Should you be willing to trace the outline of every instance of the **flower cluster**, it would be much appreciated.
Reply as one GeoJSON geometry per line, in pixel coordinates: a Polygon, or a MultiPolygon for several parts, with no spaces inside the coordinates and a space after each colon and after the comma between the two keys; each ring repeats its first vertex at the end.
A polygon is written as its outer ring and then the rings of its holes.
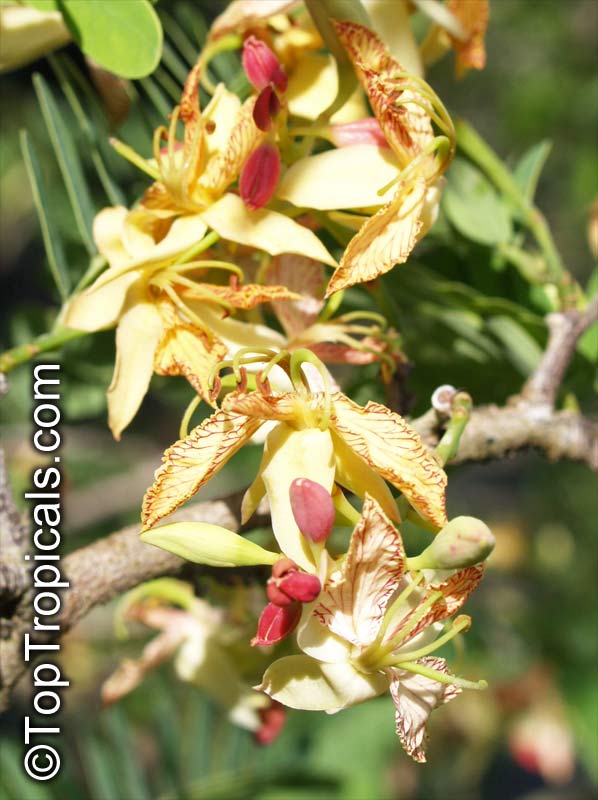
{"type": "Polygon", "coordinates": [[[448,522],[445,505],[446,476],[440,459],[399,414],[374,401],[360,406],[344,394],[329,365],[378,363],[385,382],[405,359],[397,331],[367,305],[342,311],[344,290],[365,285],[366,291],[385,273],[405,261],[436,219],[445,171],[454,154],[455,136],[449,113],[422,76],[424,67],[453,45],[459,70],[482,66],[487,0],[420,3],[434,18],[420,48],[410,32],[409,13],[419,2],[344,4],[325,0],[313,18],[299,2],[237,0],[216,20],[167,125],[156,129],[152,158],[143,158],[122,142],[112,142],[118,152],[142,169],[153,181],[133,208],[106,208],[95,218],[94,237],[108,268],[66,307],[64,325],[88,331],[116,326],[116,366],[108,393],[109,425],[118,439],[138,411],[153,374],[185,376],[195,391],[179,440],[168,449],[142,504],[143,540],[198,563],[227,568],[268,566],[264,605],[252,615],[255,635],[245,643],[264,656],[261,684],[252,689],[227,653],[226,614],[193,597],[182,604],[160,586],[148,591],[153,603],[132,604],[130,614],[161,632],[134,667],[115,675],[108,696],[113,699],[134,687],[156,661],[175,656],[179,675],[205,688],[266,742],[279,730],[282,706],[335,712],[389,690],[395,703],[397,731],[405,749],[417,760],[424,760],[425,723],[431,711],[467,687],[482,687],[451,674],[436,650],[471,625],[468,616],[453,617],[479,582],[494,539],[482,521],[461,517],[448,522]],[[262,442],[262,463],[242,502],[243,523],[265,502],[272,518],[273,550],[217,525],[198,522],[160,522],[199,491],[244,444],[262,442]],[[248,94],[244,100],[224,85],[211,85],[210,58],[232,43],[239,47],[248,94]],[[407,557],[399,529],[407,517],[434,539],[419,555],[407,557]],[[188,420],[202,399],[214,412],[188,433],[188,420]],[[285,640],[288,654],[280,658],[270,647],[285,640]],[[212,97],[200,108],[203,91],[212,97]]]}

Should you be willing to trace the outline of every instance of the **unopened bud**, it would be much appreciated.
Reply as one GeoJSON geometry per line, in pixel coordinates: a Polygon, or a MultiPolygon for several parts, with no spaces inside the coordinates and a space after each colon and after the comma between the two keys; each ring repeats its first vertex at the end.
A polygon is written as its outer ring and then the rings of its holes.
{"type": "Polygon", "coordinates": [[[313,542],[322,542],[328,537],[333,527],[336,512],[330,493],[320,484],[307,478],[297,478],[290,485],[290,500],[292,512],[301,533],[313,542]]]}
{"type": "Polygon", "coordinates": [[[278,149],[272,143],[264,142],[249,157],[244,166],[240,177],[239,186],[240,195],[245,205],[251,210],[255,210],[261,208],[267,204],[273,195],[279,180],[281,167],[278,149]]]}
{"type": "Polygon", "coordinates": [[[261,646],[272,645],[277,643],[288,636],[294,630],[298,623],[301,615],[301,605],[297,603],[285,606],[279,606],[272,603],[268,603],[262,612],[258,624],[258,628],[256,636],[251,641],[251,646],[261,646]]]}
{"type": "Polygon", "coordinates": [[[269,745],[278,737],[284,726],[286,718],[286,709],[282,704],[275,700],[271,700],[271,703],[267,707],[258,709],[258,713],[261,724],[259,728],[255,731],[254,736],[257,742],[262,745],[269,745]]]}
{"type": "Polygon", "coordinates": [[[432,407],[440,414],[446,416],[450,416],[452,409],[454,397],[457,393],[457,389],[451,385],[445,384],[437,388],[432,395],[431,400],[432,407]]]}
{"type": "Polygon", "coordinates": [[[272,576],[268,581],[266,587],[267,596],[270,602],[278,606],[288,606],[295,602],[306,603],[312,602],[319,594],[321,590],[321,583],[316,576],[300,571],[296,564],[290,559],[285,558],[278,561],[273,565],[272,576]]]}
{"type": "Polygon", "coordinates": [[[280,110],[280,101],[275,91],[271,85],[267,85],[259,94],[254,105],[252,116],[255,123],[258,128],[263,131],[268,131],[272,128],[273,120],[280,110]]]}
{"type": "Polygon", "coordinates": [[[388,148],[389,145],[375,117],[370,117],[360,120],[331,126],[330,130],[332,142],[338,147],[362,144],[374,145],[380,147],[388,148]]]}
{"type": "Polygon", "coordinates": [[[459,569],[472,566],[485,560],[491,553],[495,545],[495,539],[491,531],[481,520],[471,517],[462,516],[452,520],[438,533],[432,543],[418,556],[408,559],[408,568],[412,570],[431,569],[459,569]]]}
{"type": "Polygon", "coordinates": [[[321,584],[317,576],[297,571],[290,573],[279,581],[279,587],[287,596],[301,603],[310,603],[320,594],[321,588],[321,584]]]}
{"type": "Polygon", "coordinates": [[[286,91],[288,79],[277,57],[265,43],[254,36],[249,36],[243,44],[242,61],[243,68],[249,80],[259,92],[271,83],[282,92],[286,91]]]}

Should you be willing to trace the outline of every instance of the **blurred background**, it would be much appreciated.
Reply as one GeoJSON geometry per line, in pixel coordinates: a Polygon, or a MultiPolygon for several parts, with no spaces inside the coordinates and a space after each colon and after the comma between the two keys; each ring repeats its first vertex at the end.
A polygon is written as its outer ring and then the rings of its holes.
{"type": "MultiPolygon", "coordinates": [[[[30,677],[20,683],[11,710],[1,718],[0,799],[27,800],[62,798],[105,800],[255,798],[259,800],[583,800],[595,797],[598,774],[596,576],[596,477],[579,464],[551,464],[533,452],[499,462],[449,468],[449,516],[472,513],[488,522],[499,541],[483,583],[466,607],[474,622],[462,651],[450,653],[452,667],[463,676],[487,679],[491,687],[483,693],[467,692],[432,717],[427,765],[415,765],[402,751],[395,736],[392,701],[387,696],[333,716],[291,712],[280,738],[269,748],[260,747],[197,689],[179,682],[168,663],[114,709],[100,710],[99,686],[125,655],[136,656],[147,637],[140,628],[126,644],[117,640],[113,627],[114,605],[94,610],[64,641],[61,658],[72,685],[64,695],[61,775],[47,785],[33,785],[22,773],[22,718],[30,710],[30,677]]],[[[48,329],[58,309],[19,139],[25,127],[35,148],[52,215],[74,282],[84,273],[90,259],[78,223],[107,204],[132,203],[142,192],[147,180],[106,146],[111,132],[149,154],[152,130],[168,113],[212,19],[223,3],[161,0],[157,7],[166,32],[166,47],[159,71],[122,92],[118,86],[93,85],[75,47],[1,77],[3,123],[0,135],[2,349],[24,343],[48,329]],[[80,207],[73,210],[47,124],[48,92],[65,126],[54,131],[80,166],[75,189],[80,207]]],[[[435,66],[427,77],[453,115],[465,117],[513,169],[541,142],[553,142],[535,197],[549,221],[566,264],[583,286],[596,279],[586,233],[596,185],[598,3],[593,0],[492,0],[487,69],[455,82],[451,56],[435,66]]],[[[407,266],[393,272],[386,285],[411,369],[401,388],[403,405],[414,415],[426,410],[434,387],[447,382],[470,390],[475,402],[505,402],[534,366],[545,342],[546,299],[491,247],[459,230],[447,209],[407,266]]],[[[119,444],[106,429],[105,391],[114,365],[114,332],[110,331],[69,343],[62,352],[64,550],[68,552],[138,519],[140,501],[166,446],[178,436],[180,416],[193,394],[184,379],[156,378],[139,414],[119,444]]],[[[30,449],[31,367],[25,364],[8,374],[10,391],[2,400],[3,438],[16,497],[21,496],[40,457],[30,449]]],[[[596,336],[590,331],[573,361],[560,400],[595,415],[596,336]]],[[[203,497],[215,497],[242,487],[257,467],[260,451],[247,448],[207,487],[203,497]]],[[[356,402],[386,397],[373,367],[339,375],[356,402]]],[[[214,60],[215,77],[229,82],[238,72],[239,58],[228,53],[214,60]]]]}

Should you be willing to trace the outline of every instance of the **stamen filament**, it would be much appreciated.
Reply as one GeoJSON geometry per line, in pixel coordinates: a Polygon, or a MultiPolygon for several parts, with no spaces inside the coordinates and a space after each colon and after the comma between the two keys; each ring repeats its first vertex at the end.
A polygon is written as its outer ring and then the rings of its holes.
{"type": "Polygon", "coordinates": [[[410,662],[401,662],[395,665],[397,668],[418,674],[444,684],[453,685],[460,688],[482,690],[487,688],[488,684],[486,680],[471,681],[452,675],[447,674],[421,664],[410,662]]]}
{"type": "Polygon", "coordinates": [[[221,237],[215,231],[211,231],[198,242],[190,247],[185,251],[174,261],[173,266],[186,263],[192,260],[197,255],[206,250],[218,241],[221,237]]]}
{"type": "Polygon", "coordinates": [[[132,147],[113,137],[108,140],[110,144],[120,156],[124,158],[155,180],[159,180],[161,176],[159,169],[152,166],[147,159],[142,158],[132,147]]]}
{"type": "Polygon", "coordinates": [[[189,404],[186,409],[181,422],[179,433],[179,438],[184,439],[188,434],[190,420],[194,412],[202,401],[202,397],[200,395],[196,395],[189,404]]]}
{"type": "Polygon", "coordinates": [[[174,305],[203,330],[205,330],[205,324],[180,298],[174,290],[168,283],[164,282],[161,286],[162,290],[167,294],[172,301],[174,305]]]}
{"type": "Polygon", "coordinates": [[[386,328],[388,326],[388,322],[384,316],[378,312],[368,311],[356,311],[348,312],[340,316],[335,320],[338,322],[349,322],[355,319],[370,319],[379,323],[382,328],[386,328]]]}
{"type": "Polygon", "coordinates": [[[244,271],[237,265],[230,262],[214,260],[198,260],[179,264],[173,265],[172,269],[178,273],[180,272],[191,271],[195,269],[211,268],[225,270],[232,272],[238,276],[242,282],[245,279],[244,271]]]}
{"type": "Polygon", "coordinates": [[[454,621],[451,628],[433,642],[428,645],[413,651],[401,653],[398,659],[396,655],[391,655],[386,663],[395,665],[402,662],[406,659],[410,661],[415,661],[435,651],[462,632],[469,629],[471,625],[471,618],[464,615],[454,621]]]}
{"type": "Polygon", "coordinates": [[[423,573],[418,573],[408,584],[405,588],[393,602],[391,606],[385,612],[383,622],[377,637],[376,642],[381,642],[392,619],[392,618],[397,610],[408,598],[424,579],[423,573]]]}
{"type": "Polygon", "coordinates": [[[442,591],[435,591],[413,612],[408,623],[398,631],[396,635],[381,648],[382,653],[392,652],[398,648],[402,642],[406,640],[436,602],[444,597],[442,591]]]}

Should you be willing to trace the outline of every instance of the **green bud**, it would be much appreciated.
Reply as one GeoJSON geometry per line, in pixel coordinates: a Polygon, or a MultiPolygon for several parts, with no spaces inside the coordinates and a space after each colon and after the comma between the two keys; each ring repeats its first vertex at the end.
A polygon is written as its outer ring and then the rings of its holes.
{"type": "Polygon", "coordinates": [[[214,524],[194,522],[182,522],[169,524],[143,532],[140,537],[142,541],[156,546],[192,562],[217,567],[236,567],[262,565],[271,565],[280,559],[280,554],[268,551],[247,539],[223,527],[214,524]]]}
{"type": "Polygon", "coordinates": [[[495,545],[495,538],[486,524],[477,518],[462,516],[451,520],[436,536],[431,544],[418,556],[408,559],[408,568],[412,570],[433,569],[459,569],[472,566],[485,560],[491,553],[495,545]]]}

